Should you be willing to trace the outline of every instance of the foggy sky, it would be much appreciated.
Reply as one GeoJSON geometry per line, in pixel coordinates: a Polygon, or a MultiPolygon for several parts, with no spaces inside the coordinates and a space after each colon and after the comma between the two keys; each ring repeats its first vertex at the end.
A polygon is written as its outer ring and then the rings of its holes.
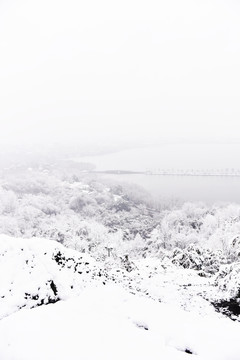
{"type": "Polygon", "coordinates": [[[228,139],[238,137],[240,128],[240,4],[238,0],[120,0],[0,0],[0,141],[6,143],[53,141],[112,142],[122,139],[129,141],[155,141],[162,138],[170,139],[177,138],[193,139],[202,138],[228,139]]]}

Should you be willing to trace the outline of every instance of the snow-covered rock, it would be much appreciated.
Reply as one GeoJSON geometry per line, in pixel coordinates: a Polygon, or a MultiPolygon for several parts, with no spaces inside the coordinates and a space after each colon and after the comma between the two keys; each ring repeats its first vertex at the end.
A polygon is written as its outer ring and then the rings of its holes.
{"type": "Polygon", "coordinates": [[[103,281],[105,274],[93,258],[88,255],[66,248],[57,242],[39,238],[27,239],[12,238],[4,235],[0,235],[0,319],[23,307],[31,308],[39,305],[53,303],[77,294],[88,284],[93,281],[103,281]]]}

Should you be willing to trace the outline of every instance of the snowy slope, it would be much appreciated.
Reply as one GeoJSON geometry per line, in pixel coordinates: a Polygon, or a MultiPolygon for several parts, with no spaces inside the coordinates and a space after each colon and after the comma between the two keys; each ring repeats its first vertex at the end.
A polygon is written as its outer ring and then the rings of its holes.
{"type": "Polygon", "coordinates": [[[201,360],[240,360],[240,324],[227,319],[220,319],[214,315],[205,317],[181,310],[176,307],[164,304],[145,298],[130,294],[116,285],[100,285],[96,287],[88,287],[76,298],[32,309],[24,309],[0,321],[0,359],[10,360],[70,360],[74,359],[89,360],[184,360],[192,359],[201,360]]]}
{"type": "Polygon", "coordinates": [[[54,303],[80,294],[83,288],[90,283],[104,283],[113,282],[120,285],[133,294],[138,294],[159,301],[180,306],[184,309],[204,315],[216,311],[210,303],[228,296],[215,285],[214,278],[199,277],[196,271],[175,266],[170,261],[162,262],[157,259],[151,258],[139,260],[134,263],[122,264],[109,258],[105,263],[97,262],[90,256],[67,248],[54,241],[36,238],[30,239],[11,238],[0,234],[0,319],[24,307],[30,308],[45,304],[54,303]],[[131,271],[126,270],[131,266],[131,271]]]}
{"type": "Polygon", "coordinates": [[[89,256],[66,248],[57,242],[43,239],[18,239],[9,237],[4,235],[0,235],[0,319],[23,307],[29,308],[44,304],[53,303],[80,293],[83,288],[92,281],[102,281],[104,275],[95,261],[89,256]]]}
{"type": "Polygon", "coordinates": [[[240,323],[232,321],[215,312],[213,307],[204,297],[204,293],[208,293],[205,297],[216,296],[219,288],[213,285],[213,279],[199,277],[194,270],[178,268],[174,265],[151,258],[135,261],[130,272],[122,265],[109,261],[104,264],[96,261],[89,256],[66,248],[57,242],[43,239],[14,239],[1,234],[0,244],[0,360],[55,360],[69,360],[73,359],[92,360],[142,360],[163,359],[183,360],[188,358],[203,360],[240,360],[240,323]]]}

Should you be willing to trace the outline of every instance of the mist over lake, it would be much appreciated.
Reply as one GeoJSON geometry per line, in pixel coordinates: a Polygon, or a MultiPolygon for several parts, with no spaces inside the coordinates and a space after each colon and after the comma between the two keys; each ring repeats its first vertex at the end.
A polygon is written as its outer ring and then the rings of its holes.
{"type": "MultiPolygon", "coordinates": [[[[225,172],[239,169],[240,165],[238,159],[238,155],[240,152],[240,144],[163,144],[162,146],[154,147],[138,148],[112,153],[102,155],[83,157],[78,160],[93,163],[96,167],[96,171],[121,170],[142,172],[147,171],[157,172],[159,169],[171,172],[178,170],[207,171],[214,171],[219,170],[225,172]]],[[[104,174],[103,176],[115,180],[128,182],[137,184],[143,187],[153,195],[158,198],[169,199],[176,198],[184,201],[227,202],[240,202],[240,177],[212,176],[167,176],[136,174],[104,174]]]]}

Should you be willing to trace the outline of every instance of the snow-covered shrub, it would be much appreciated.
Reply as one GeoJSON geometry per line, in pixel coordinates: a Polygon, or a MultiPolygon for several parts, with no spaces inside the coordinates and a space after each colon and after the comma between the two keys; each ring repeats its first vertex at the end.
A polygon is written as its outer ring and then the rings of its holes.
{"type": "Polygon", "coordinates": [[[10,177],[2,184],[3,188],[7,190],[12,190],[16,194],[31,194],[35,195],[40,194],[53,194],[56,189],[56,187],[60,186],[60,181],[54,177],[46,173],[42,172],[28,172],[24,171],[19,177],[13,176],[15,177],[10,177]]]}
{"type": "Polygon", "coordinates": [[[71,199],[69,207],[76,212],[79,213],[82,211],[83,211],[84,207],[91,205],[96,205],[96,202],[94,198],[88,194],[84,193],[82,193],[75,197],[74,197],[71,199]]]}
{"type": "Polygon", "coordinates": [[[199,274],[204,276],[204,274],[215,274],[220,268],[221,264],[226,263],[226,260],[221,251],[212,252],[208,249],[204,249],[196,245],[192,244],[185,249],[184,250],[177,248],[173,250],[172,259],[172,263],[178,266],[188,269],[193,269],[199,271],[199,274]]]}
{"type": "Polygon", "coordinates": [[[232,261],[236,261],[240,259],[240,235],[236,235],[238,236],[234,236],[232,240],[230,241],[229,252],[229,257],[230,257],[232,261]]]}
{"type": "Polygon", "coordinates": [[[227,298],[238,297],[240,298],[240,262],[236,262],[236,263],[229,264],[221,267],[215,278],[215,284],[219,289],[219,290],[224,292],[225,293],[227,298]]]}
{"type": "Polygon", "coordinates": [[[215,279],[215,285],[218,289],[219,299],[215,300],[213,304],[217,310],[233,319],[239,319],[240,313],[240,261],[232,264],[223,266],[220,269],[215,279]]]}
{"type": "Polygon", "coordinates": [[[17,198],[13,191],[10,190],[8,191],[1,188],[0,189],[0,213],[3,214],[13,214],[17,206],[17,198]]]}
{"type": "Polygon", "coordinates": [[[128,255],[124,255],[126,256],[120,258],[121,262],[122,265],[127,272],[130,272],[134,270],[135,268],[136,270],[136,268],[135,264],[131,261],[129,259],[128,255]]]}

